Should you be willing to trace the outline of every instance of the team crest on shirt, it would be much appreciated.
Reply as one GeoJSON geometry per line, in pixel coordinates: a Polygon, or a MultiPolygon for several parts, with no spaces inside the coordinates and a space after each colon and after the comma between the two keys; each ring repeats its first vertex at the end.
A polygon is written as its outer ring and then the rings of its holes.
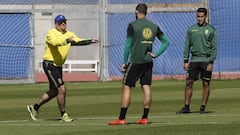
{"type": "Polygon", "coordinates": [[[206,35],[210,32],[208,30],[205,30],[205,35],[206,35]]]}
{"type": "Polygon", "coordinates": [[[149,39],[152,38],[153,34],[152,30],[151,29],[147,27],[148,28],[144,28],[143,31],[143,36],[145,39],[149,39]]]}

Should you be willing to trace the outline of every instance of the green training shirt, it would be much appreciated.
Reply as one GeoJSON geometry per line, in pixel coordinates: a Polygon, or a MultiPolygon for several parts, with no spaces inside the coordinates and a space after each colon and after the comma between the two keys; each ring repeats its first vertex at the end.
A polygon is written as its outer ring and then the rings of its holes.
{"type": "Polygon", "coordinates": [[[130,53],[130,63],[139,64],[150,62],[152,61],[152,58],[148,52],[152,52],[152,45],[154,41],[155,37],[157,37],[162,43],[162,45],[161,45],[156,53],[154,53],[156,56],[157,57],[163,53],[165,51],[169,44],[169,42],[165,35],[164,34],[157,25],[148,20],[144,18],[142,19],[138,19],[135,21],[130,23],[128,27],[127,34],[127,38],[125,47],[124,52],[124,64],[127,64],[129,56],[130,53]]]}
{"type": "Polygon", "coordinates": [[[216,58],[217,50],[217,35],[216,31],[214,27],[208,24],[201,26],[197,24],[195,24],[188,28],[186,39],[184,51],[184,63],[188,63],[189,61],[190,53],[192,57],[190,61],[193,62],[208,62],[213,63],[216,58]]]}

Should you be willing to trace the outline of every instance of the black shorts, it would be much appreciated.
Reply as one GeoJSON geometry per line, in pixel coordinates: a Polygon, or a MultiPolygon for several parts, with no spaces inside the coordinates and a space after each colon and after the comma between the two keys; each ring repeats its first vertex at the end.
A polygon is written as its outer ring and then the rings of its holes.
{"type": "Polygon", "coordinates": [[[140,84],[143,85],[151,85],[152,79],[152,71],[153,63],[151,62],[147,63],[139,64],[128,64],[128,66],[125,75],[124,73],[123,81],[122,79],[123,84],[128,85],[130,87],[135,87],[135,84],[138,79],[140,79],[140,84]]]}
{"type": "Polygon", "coordinates": [[[194,80],[194,81],[199,79],[200,77],[202,80],[209,81],[211,80],[212,72],[213,71],[207,71],[207,67],[209,63],[210,62],[191,62],[189,66],[189,70],[187,72],[187,77],[185,77],[189,80],[194,80]]]}
{"type": "Polygon", "coordinates": [[[50,90],[56,89],[60,87],[60,86],[64,84],[62,77],[62,67],[56,67],[52,61],[48,61],[44,60],[43,63],[43,67],[45,74],[46,74],[50,84],[49,86],[50,90]]]}

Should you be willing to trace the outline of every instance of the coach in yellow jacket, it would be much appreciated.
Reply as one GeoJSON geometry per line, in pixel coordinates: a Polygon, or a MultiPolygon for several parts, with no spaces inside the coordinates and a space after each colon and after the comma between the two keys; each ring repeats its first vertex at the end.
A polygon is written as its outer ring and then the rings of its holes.
{"type": "Polygon", "coordinates": [[[64,63],[68,55],[71,46],[76,46],[87,45],[98,42],[98,40],[92,39],[81,39],[78,37],[72,32],[66,30],[67,26],[67,19],[62,15],[58,15],[55,19],[55,28],[53,28],[47,33],[46,40],[46,44],[45,51],[43,57],[43,67],[44,71],[48,78],[50,84],[49,87],[49,91],[48,91],[42,95],[38,101],[33,105],[28,105],[27,108],[29,112],[31,117],[34,121],[37,120],[37,114],[40,107],[41,106],[46,103],[50,100],[55,97],[57,97],[57,99],[59,110],[61,114],[61,118],[60,116],[61,121],[70,122],[74,120],[66,113],[65,108],[66,86],[65,88],[64,82],[62,78],[62,66],[64,63]]]}

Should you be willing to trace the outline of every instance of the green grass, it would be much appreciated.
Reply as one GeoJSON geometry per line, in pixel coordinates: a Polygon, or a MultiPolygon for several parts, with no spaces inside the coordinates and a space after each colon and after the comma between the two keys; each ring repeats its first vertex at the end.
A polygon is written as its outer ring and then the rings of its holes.
{"type": "Polygon", "coordinates": [[[173,81],[154,81],[152,87],[153,101],[149,116],[149,120],[152,124],[144,125],[138,125],[134,124],[141,116],[143,111],[142,104],[142,93],[139,84],[132,91],[132,102],[127,114],[127,119],[128,125],[120,126],[110,126],[106,124],[111,120],[116,119],[119,114],[120,101],[121,95],[121,82],[100,82],[78,83],[66,83],[67,89],[67,111],[75,120],[70,123],[56,121],[60,116],[57,106],[56,99],[53,100],[41,107],[39,114],[40,121],[32,121],[26,109],[26,105],[33,104],[48,88],[48,84],[10,85],[0,85],[0,135],[120,135],[124,134],[129,135],[238,135],[240,132],[240,109],[239,105],[240,97],[240,80],[235,80],[219,81],[215,80],[211,82],[212,87],[209,102],[206,110],[210,113],[204,114],[198,113],[201,102],[201,96],[202,88],[200,80],[194,84],[194,90],[191,105],[191,111],[194,113],[177,115],[174,113],[183,107],[184,88],[185,82],[172,80],[173,81]]]}

